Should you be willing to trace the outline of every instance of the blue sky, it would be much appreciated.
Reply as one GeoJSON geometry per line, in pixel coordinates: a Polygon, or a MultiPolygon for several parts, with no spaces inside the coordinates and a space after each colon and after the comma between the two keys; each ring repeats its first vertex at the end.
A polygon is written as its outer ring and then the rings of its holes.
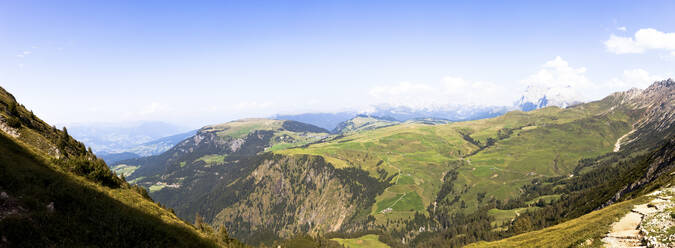
{"type": "Polygon", "coordinates": [[[528,84],[574,85],[586,100],[597,99],[614,91],[647,85],[651,81],[673,76],[675,70],[675,1],[528,1],[505,3],[498,1],[217,1],[210,2],[132,1],[6,1],[0,7],[0,84],[40,116],[51,123],[122,122],[145,120],[161,120],[195,127],[245,117],[314,111],[364,110],[375,104],[406,105],[417,107],[441,106],[451,104],[508,105],[516,101],[528,84]]]}

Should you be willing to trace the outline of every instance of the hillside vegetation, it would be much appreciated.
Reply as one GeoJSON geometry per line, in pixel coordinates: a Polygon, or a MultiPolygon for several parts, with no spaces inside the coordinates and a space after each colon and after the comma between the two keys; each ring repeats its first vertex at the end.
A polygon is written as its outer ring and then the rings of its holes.
{"type": "Polygon", "coordinates": [[[172,212],[153,202],[142,188],[130,185],[110,171],[104,162],[85,149],[84,145],[70,137],[65,130],[59,130],[46,124],[17,102],[12,95],[0,88],[0,108],[2,108],[0,124],[0,208],[0,247],[75,247],[90,246],[153,247],[163,246],[182,247],[200,247],[241,246],[235,241],[218,234],[201,231],[176,217],[172,212]]]}

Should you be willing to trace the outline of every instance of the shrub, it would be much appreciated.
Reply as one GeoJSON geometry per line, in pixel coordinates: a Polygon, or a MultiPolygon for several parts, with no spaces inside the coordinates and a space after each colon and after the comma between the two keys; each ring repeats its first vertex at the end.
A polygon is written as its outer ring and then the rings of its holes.
{"type": "Polygon", "coordinates": [[[11,116],[10,115],[7,119],[7,125],[14,128],[19,128],[21,126],[21,122],[20,121],[17,117],[11,116]]]}

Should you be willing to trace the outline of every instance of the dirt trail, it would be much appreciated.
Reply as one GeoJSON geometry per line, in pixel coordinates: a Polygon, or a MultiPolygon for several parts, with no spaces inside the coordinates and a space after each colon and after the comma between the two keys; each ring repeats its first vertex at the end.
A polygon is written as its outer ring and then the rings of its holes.
{"type": "Polygon", "coordinates": [[[641,247],[641,241],[642,237],[638,229],[639,225],[642,221],[643,215],[635,212],[631,212],[612,225],[612,228],[609,234],[602,240],[605,244],[605,247],[614,247],[618,248],[623,247],[641,247]]]}
{"type": "Polygon", "coordinates": [[[675,247],[667,241],[664,245],[656,240],[663,240],[663,237],[655,239],[655,230],[667,230],[675,225],[675,221],[671,221],[670,212],[666,209],[671,209],[675,204],[671,203],[672,194],[675,190],[675,188],[671,187],[663,190],[659,190],[648,194],[653,197],[649,203],[635,205],[631,211],[611,226],[611,230],[602,240],[604,247],[618,248],[633,247],[675,247]]]}
{"type": "Polygon", "coordinates": [[[617,139],[613,152],[618,152],[620,150],[621,142],[624,138],[633,133],[636,130],[632,130],[629,132],[617,139]]]}

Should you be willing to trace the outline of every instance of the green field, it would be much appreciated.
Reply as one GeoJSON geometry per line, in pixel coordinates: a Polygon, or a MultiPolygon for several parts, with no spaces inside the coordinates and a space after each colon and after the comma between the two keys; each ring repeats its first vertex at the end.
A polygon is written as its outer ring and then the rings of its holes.
{"type": "Polygon", "coordinates": [[[156,184],[149,187],[149,192],[155,192],[160,190],[166,187],[166,185],[162,185],[156,184]]]}
{"type": "Polygon", "coordinates": [[[200,160],[208,164],[212,164],[223,163],[225,158],[226,158],[226,155],[212,154],[208,154],[210,155],[206,155],[199,158],[196,160],[200,160]]]}
{"type": "Polygon", "coordinates": [[[331,240],[338,242],[339,244],[349,248],[388,248],[389,246],[382,242],[378,240],[378,236],[373,234],[369,234],[358,238],[350,239],[335,238],[331,240]]]}
{"type": "Polygon", "coordinates": [[[497,209],[491,209],[488,211],[488,215],[494,217],[496,221],[492,222],[493,226],[498,227],[511,222],[518,214],[527,211],[532,211],[536,209],[536,207],[530,207],[528,208],[521,208],[505,210],[497,209]]]}
{"type": "Polygon", "coordinates": [[[406,192],[384,200],[380,201],[376,204],[377,208],[376,213],[382,213],[385,209],[390,209],[393,211],[412,211],[410,212],[419,211],[423,211],[424,207],[422,204],[422,200],[420,196],[414,191],[410,192],[406,192]]]}
{"type": "Polygon", "coordinates": [[[139,168],[139,166],[135,166],[123,164],[122,164],[112,167],[112,169],[116,174],[125,176],[126,177],[130,176],[135,170],[139,168]]]}

